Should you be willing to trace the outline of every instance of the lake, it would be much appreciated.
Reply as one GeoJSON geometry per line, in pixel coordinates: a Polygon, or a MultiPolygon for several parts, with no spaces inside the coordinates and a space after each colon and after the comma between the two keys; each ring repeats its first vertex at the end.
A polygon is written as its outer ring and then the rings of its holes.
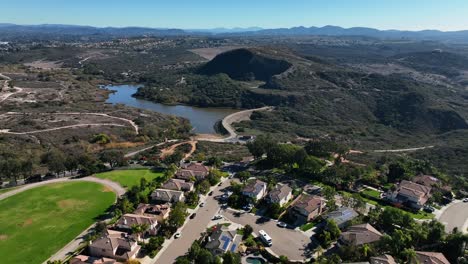
{"type": "Polygon", "coordinates": [[[109,90],[115,91],[115,93],[111,93],[106,101],[107,103],[118,104],[124,104],[128,106],[149,110],[164,114],[168,114],[183,117],[189,120],[194,128],[194,132],[202,134],[211,134],[215,133],[214,125],[217,121],[221,120],[226,116],[237,111],[233,109],[219,108],[202,108],[184,105],[166,105],[132,97],[132,96],[136,91],[139,86],[137,85],[109,85],[103,87],[109,90]]]}

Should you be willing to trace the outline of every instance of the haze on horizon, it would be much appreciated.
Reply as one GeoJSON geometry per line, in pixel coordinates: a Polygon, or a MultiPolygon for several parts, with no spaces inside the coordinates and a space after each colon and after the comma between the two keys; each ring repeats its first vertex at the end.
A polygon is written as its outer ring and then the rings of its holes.
{"type": "Polygon", "coordinates": [[[252,1],[244,0],[232,1],[200,0],[196,1],[186,0],[160,1],[141,0],[127,1],[123,0],[103,1],[80,0],[76,1],[44,0],[40,1],[32,0],[18,0],[14,1],[0,0],[2,11],[1,23],[29,24],[56,24],[85,25],[101,27],[125,27],[129,26],[192,29],[251,27],[273,28],[303,26],[319,26],[332,25],[344,27],[368,27],[380,29],[414,30],[435,29],[445,31],[468,30],[468,1],[462,0],[450,0],[446,1],[430,0],[416,0],[412,1],[402,0],[383,1],[365,0],[331,0],[327,1],[297,0],[286,1],[276,0],[264,0],[252,1]]]}

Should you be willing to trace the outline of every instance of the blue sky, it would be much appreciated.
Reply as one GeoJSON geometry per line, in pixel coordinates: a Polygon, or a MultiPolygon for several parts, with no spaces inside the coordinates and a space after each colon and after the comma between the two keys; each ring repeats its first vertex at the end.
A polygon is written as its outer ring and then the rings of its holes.
{"type": "Polygon", "coordinates": [[[266,28],[301,26],[315,26],[334,25],[346,27],[361,26],[372,27],[382,29],[405,29],[412,30],[429,29],[452,30],[468,29],[468,0],[216,0],[81,0],[0,0],[1,11],[0,22],[22,24],[70,24],[100,26],[133,26],[189,28],[240,27],[258,26],[266,28]]]}

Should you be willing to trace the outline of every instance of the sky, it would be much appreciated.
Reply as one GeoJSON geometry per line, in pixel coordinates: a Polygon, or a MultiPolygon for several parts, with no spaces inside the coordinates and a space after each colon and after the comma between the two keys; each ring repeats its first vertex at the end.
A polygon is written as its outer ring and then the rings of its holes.
{"type": "Polygon", "coordinates": [[[0,0],[1,13],[0,23],[31,24],[61,24],[88,25],[102,27],[110,26],[119,27],[132,26],[191,29],[226,27],[225,28],[256,26],[266,28],[272,28],[302,26],[318,26],[333,25],[347,27],[361,26],[382,29],[417,30],[428,29],[437,29],[447,31],[468,29],[468,0],[0,0]]]}

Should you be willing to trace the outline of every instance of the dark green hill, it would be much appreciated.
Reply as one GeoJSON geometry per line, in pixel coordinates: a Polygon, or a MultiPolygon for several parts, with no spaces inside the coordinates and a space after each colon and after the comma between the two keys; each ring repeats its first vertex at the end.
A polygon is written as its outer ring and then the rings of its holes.
{"type": "Polygon", "coordinates": [[[222,73],[227,74],[231,79],[246,81],[256,80],[267,81],[273,76],[282,73],[292,66],[292,64],[285,60],[271,57],[266,54],[254,49],[247,49],[243,48],[226,52],[219,55],[207,63],[198,70],[198,74],[211,75],[222,73]]]}

